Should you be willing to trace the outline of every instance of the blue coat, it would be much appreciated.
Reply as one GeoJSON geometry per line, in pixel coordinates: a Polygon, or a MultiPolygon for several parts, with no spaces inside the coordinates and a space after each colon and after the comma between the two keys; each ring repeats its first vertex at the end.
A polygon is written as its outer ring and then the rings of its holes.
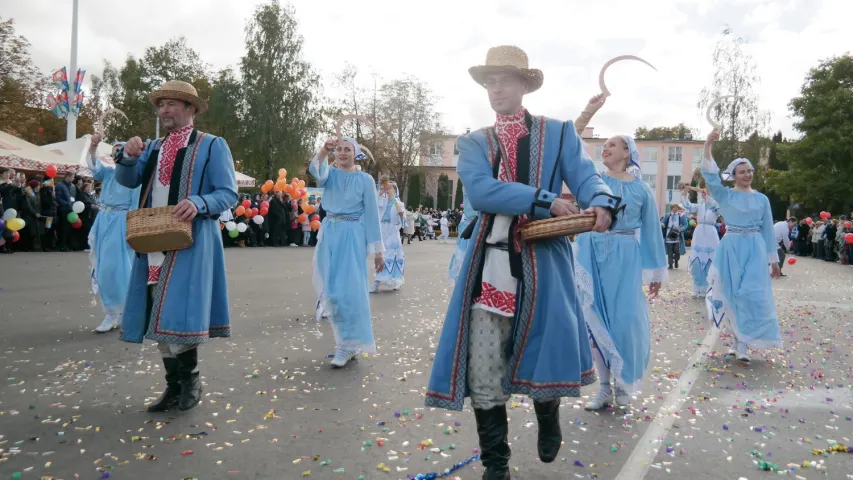
{"type": "MultiPolygon", "coordinates": [[[[194,130],[189,139],[188,146],[178,151],[171,180],[168,205],[174,205],[187,197],[198,208],[198,215],[192,223],[193,245],[186,249],[167,253],[163,264],[159,283],[155,286],[150,317],[146,314],[148,266],[148,255],[137,254],[134,260],[122,322],[121,340],[140,344],[146,338],[160,342],[182,344],[197,344],[205,342],[209,337],[230,337],[230,320],[223,244],[217,217],[237,201],[237,190],[234,165],[228,145],[223,139],[194,130]]],[[[133,209],[151,206],[145,193],[154,174],[161,141],[149,142],[141,157],[118,159],[115,176],[118,183],[129,188],[142,187],[139,203],[133,209]]]]}
{"type": "Polygon", "coordinates": [[[65,181],[61,181],[56,184],[56,200],[59,206],[60,212],[66,213],[72,211],[73,201],[71,191],[72,184],[66,183],[65,181]]]}
{"type": "MultiPolygon", "coordinates": [[[[475,291],[480,286],[486,239],[495,214],[518,216],[528,214],[531,220],[550,218],[550,206],[566,182],[582,207],[596,206],[615,207],[618,202],[604,183],[586,154],[572,124],[528,115],[526,119],[530,134],[519,140],[518,165],[518,182],[506,183],[495,178],[498,141],[493,128],[487,128],[459,137],[457,144],[460,154],[457,170],[465,187],[466,205],[479,213],[450,302],[441,333],[426,397],[425,405],[460,410],[468,393],[467,382],[468,343],[470,312],[475,291]],[[563,147],[557,159],[562,135],[563,147]]],[[[568,238],[561,238],[524,244],[521,253],[516,312],[514,326],[507,353],[508,369],[502,385],[505,392],[527,395],[536,400],[566,396],[580,396],[580,387],[596,381],[588,336],[576,287],[572,253],[568,238]]]]}
{"type": "MultiPolygon", "coordinates": [[[[679,244],[680,242],[680,255],[686,255],[686,248],[685,233],[688,227],[688,218],[684,215],[680,215],[680,219],[681,231],[679,235],[680,237],[679,244]]],[[[670,218],[672,214],[668,212],[664,217],[661,224],[663,229],[664,236],[665,236],[667,228],[670,218]]]]}

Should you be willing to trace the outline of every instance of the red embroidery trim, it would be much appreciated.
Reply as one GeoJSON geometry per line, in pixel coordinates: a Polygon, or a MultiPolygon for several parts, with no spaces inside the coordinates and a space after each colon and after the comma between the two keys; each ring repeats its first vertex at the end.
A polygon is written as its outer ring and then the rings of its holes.
{"type": "Polygon", "coordinates": [[[479,304],[509,314],[514,314],[515,310],[516,295],[512,293],[498,290],[495,286],[487,282],[483,282],[482,287],[481,296],[475,300],[475,304],[479,304]]]}
{"type": "Polygon", "coordinates": [[[517,178],[517,168],[518,140],[529,133],[525,121],[526,110],[522,109],[519,113],[510,117],[498,115],[495,124],[495,131],[500,143],[506,154],[506,158],[502,163],[499,172],[499,180],[506,182],[515,182],[517,178]]]}
{"type": "Polygon", "coordinates": [[[158,282],[160,277],[161,267],[159,266],[149,266],[148,275],[148,283],[158,282]]]}
{"type": "Polygon", "coordinates": [[[161,150],[158,177],[159,182],[164,186],[169,186],[177,153],[181,148],[185,147],[188,139],[193,129],[193,125],[189,125],[169,133],[164,142],[161,150]]]}

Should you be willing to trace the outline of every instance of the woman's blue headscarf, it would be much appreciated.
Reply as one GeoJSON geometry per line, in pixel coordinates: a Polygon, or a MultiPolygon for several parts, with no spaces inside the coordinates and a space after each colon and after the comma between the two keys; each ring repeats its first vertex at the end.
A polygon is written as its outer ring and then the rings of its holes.
{"type": "Polygon", "coordinates": [[[637,179],[642,180],[642,174],[641,167],[639,163],[639,154],[634,139],[630,136],[625,135],[623,138],[629,150],[629,156],[627,170],[630,173],[637,179]]]}
{"type": "Polygon", "coordinates": [[[355,154],[354,161],[360,161],[368,157],[361,151],[360,146],[356,140],[347,136],[343,136],[343,140],[351,144],[354,150],[355,154]]]}

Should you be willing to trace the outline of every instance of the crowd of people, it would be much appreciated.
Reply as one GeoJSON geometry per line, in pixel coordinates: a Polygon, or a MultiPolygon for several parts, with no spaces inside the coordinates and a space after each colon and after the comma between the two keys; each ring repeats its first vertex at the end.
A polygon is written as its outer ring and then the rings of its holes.
{"type": "Polygon", "coordinates": [[[847,235],[853,232],[853,211],[849,217],[843,215],[838,219],[832,219],[826,218],[816,221],[809,218],[794,223],[790,233],[791,247],[789,251],[796,256],[820,259],[829,262],[836,262],[846,265],[850,265],[853,258],[853,244],[847,241],[847,235]]]}
{"type": "Polygon", "coordinates": [[[99,193],[93,179],[77,176],[72,172],[65,173],[58,183],[42,175],[27,176],[12,169],[5,169],[0,174],[0,211],[9,216],[6,212],[14,209],[16,217],[25,221],[24,228],[17,231],[18,239],[13,241],[12,231],[7,229],[3,232],[5,242],[0,247],[0,253],[67,251],[89,251],[88,236],[99,210],[99,193]],[[76,202],[82,202],[83,210],[75,213],[73,207],[76,202]],[[73,211],[81,223],[69,221],[68,216],[73,211]]]}

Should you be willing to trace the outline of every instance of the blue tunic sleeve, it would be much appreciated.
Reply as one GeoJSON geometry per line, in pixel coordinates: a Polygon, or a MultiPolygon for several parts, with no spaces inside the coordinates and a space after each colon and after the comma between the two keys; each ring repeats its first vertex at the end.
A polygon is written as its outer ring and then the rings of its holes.
{"type": "Polygon", "coordinates": [[[568,121],[563,124],[564,145],[560,159],[561,175],[582,208],[599,207],[616,207],[616,201],[608,195],[612,195],[611,191],[595,168],[594,164],[586,153],[581,140],[576,132],[572,122],[568,121]]]}
{"type": "MultiPolygon", "coordinates": [[[[363,182],[363,193],[364,213],[362,218],[367,246],[368,254],[384,253],[384,245],[382,240],[377,202],[377,196],[375,192],[375,185],[371,176],[365,173],[361,173],[360,178],[363,182]]],[[[312,167],[315,162],[312,161],[312,167]]]]}
{"type": "Polygon", "coordinates": [[[711,193],[716,202],[720,205],[724,205],[728,203],[729,189],[722,184],[722,180],[719,174],[720,170],[713,158],[704,158],[701,164],[701,172],[711,193]]]}
{"type": "Polygon", "coordinates": [[[690,201],[688,197],[684,196],[685,197],[682,197],[681,203],[682,207],[684,207],[686,211],[696,214],[698,211],[698,204],[694,204],[690,201]]]}
{"type": "Polygon", "coordinates": [[[761,197],[763,205],[763,212],[761,224],[761,235],[766,245],[768,258],[767,257],[768,264],[774,264],[779,262],[778,252],[777,249],[778,245],[775,239],[775,234],[771,208],[768,198],[764,194],[759,194],[761,197]]]}
{"type": "Polygon", "coordinates": [[[87,152],[87,165],[89,169],[92,173],[94,180],[102,183],[109,177],[113,170],[105,167],[100,160],[96,155],[94,156],[87,152]]]}
{"type": "Polygon", "coordinates": [[[207,166],[206,177],[213,191],[199,195],[192,195],[187,197],[196,207],[200,215],[207,215],[218,216],[224,211],[230,208],[237,200],[237,190],[235,168],[230,150],[225,140],[219,137],[214,137],[207,166]]]}
{"type": "Polygon", "coordinates": [[[323,188],[328,180],[330,172],[330,168],[327,161],[320,161],[316,153],[309,165],[309,173],[314,177],[318,187],[323,188]]]}
{"type": "Polygon", "coordinates": [[[147,143],[145,150],[139,157],[126,157],[122,154],[118,159],[116,163],[115,176],[117,183],[131,189],[138,187],[142,184],[142,174],[152,151],[157,141],[147,143]]]}
{"type": "Polygon", "coordinates": [[[641,214],[640,245],[643,272],[642,277],[643,283],[661,283],[668,280],[667,262],[663,237],[660,231],[657,206],[652,192],[644,184],[646,195],[641,214]]]}

